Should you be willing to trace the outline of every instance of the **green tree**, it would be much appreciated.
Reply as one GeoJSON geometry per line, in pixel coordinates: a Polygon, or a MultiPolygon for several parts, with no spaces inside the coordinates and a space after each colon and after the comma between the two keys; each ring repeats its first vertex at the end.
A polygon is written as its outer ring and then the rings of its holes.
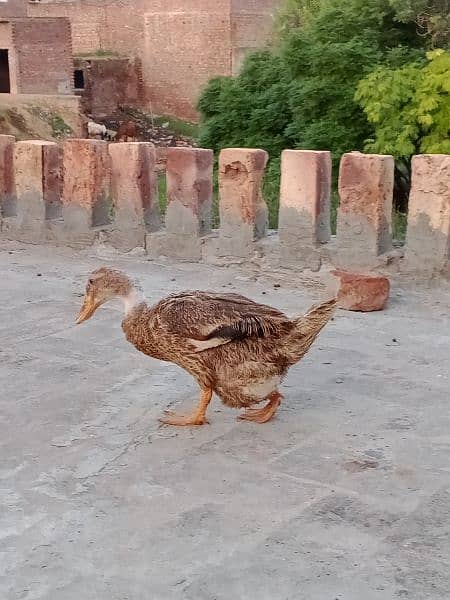
{"type": "Polygon", "coordinates": [[[415,153],[450,153],[450,53],[443,50],[435,50],[427,54],[427,64],[414,63],[395,69],[380,67],[363,79],[358,85],[356,96],[374,130],[374,138],[366,143],[366,150],[392,154],[397,158],[408,159],[415,153]]]}
{"type": "Polygon", "coordinates": [[[281,5],[276,16],[275,25],[277,37],[282,39],[288,33],[305,25],[308,20],[313,17],[314,12],[320,8],[321,0],[286,0],[281,5]]]}
{"type": "Polygon", "coordinates": [[[410,57],[408,46],[420,44],[413,25],[400,23],[394,20],[395,14],[387,0],[299,0],[290,0],[291,14],[301,14],[298,28],[286,30],[279,48],[249,56],[237,78],[217,78],[212,80],[202,94],[198,106],[202,116],[201,143],[217,149],[232,144],[264,147],[272,154],[277,153],[284,147],[319,149],[331,149],[336,160],[345,151],[361,149],[371,130],[360,107],[354,100],[355,88],[361,77],[383,61],[400,64],[410,57]]]}
{"type": "Polygon", "coordinates": [[[343,152],[361,149],[370,131],[370,127],[360,107],[354,100],[354,92],[358,81],[376,65],[386,61],[400,63],[409,57],[409,52],[404,50],[416,42],[412,26],[394,22],[394,13],[388,2],[383,0],[326,0],[321,3],[321,8],[306,26],[289,34],[281,53],[291,75],[290,106],[293,118],[287,131],[297,147],[316,149],[331,149],[336,160],[343,152]]]}
{"type": "Polygon", "coordinates": [[[394,155],[397,160],[397,206],[405,211],[410,177],[410,160],[413,155],[419,153],[450,153],[450,53],[442,50],[435,50],[427,54],[428,61],[411,63],[398,68],[380,67],[364,78],[358,85],[355,97],[363,109],[374,132],[372,139],[367,139],[365,147],[366,151],[394,155]]]}
{"type": "Polygon", "coordinates": [[[417,27],[417,32],[420,36],[424,36],[431,47],[441,46],[447,48],[450,46],[450,0],[390,0],[390,4],[394,9],[399,20],[405,22],[414,22],[417,27]]]}
{"type": "Polygon", "coordinates": [[[200,133],[200,144],[216,150],[229,146],[263,147],[272,155],[279,154],[284,147],[291,147],[292,143],[285,131],[291,120],[288,91],[290,83],[286,68],[280,56],[271,54],[267,51],[253,54],[248,57],[240,73],[236,78],[224,77],[212,79],[202,93],[198,105],[202,118],[200,133]]]}
{"type": "MultiPolygon", "coordinates": [[[[415,22],[401,22],[389,0],[286,0],[278,19],[279,43],[270,50],[249,55],[240,74],[234,78],[223,77],[214,79],[206,86],[198,105],[202,117],[200,143],[218,150],[227,146],[262,147],[268,151],[274,163],[269,166],[267,190],[274,193],[279,175],[279,152],[285,148],[298,148],[331,150],[336,164],[343,152],[363,149],[366,140],[372,136],[372,127],[359,103],[355,99],[355,91],[359,81],[381,64],[397,68],[423,55],[424,39],[417,35],[415,22]]],[[[277,194],[268,203],[278,203],[277,194]]],[[[276,219],[276,207],[270,212],[276,219]]]]}

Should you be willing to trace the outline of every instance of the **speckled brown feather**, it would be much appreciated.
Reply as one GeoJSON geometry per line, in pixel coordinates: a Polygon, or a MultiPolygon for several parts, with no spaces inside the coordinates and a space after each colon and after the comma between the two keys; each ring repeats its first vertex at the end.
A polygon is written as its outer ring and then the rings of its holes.
{"type": "Polygon", "coordinates": [[[317,335],[332,315],[336,300],[326,302],[313,309],[304,317],[292,320],[276,309],[256,303],[246,298],[233,294],[217,294],[193,291],[172,295],[150,308],[142,303],[123,321],[122,326],[128,340],[144,353],[156,358],[175,363],[193,375],[201,387],[212,387],[226,405],[234,407],[248,407],[265,399],[266,394],[259,395],[254,389],[268,380],[281,381],[290,366],[296,363],[308,350],[317,335]],[[197,353],[189,340],[204,340],[228,335],[230,342],[197,353]]]}
{"type": "MultiPolygon", "coordinates": [[[[336,303],[335,298],[312,308],[305,316],[291,319],[275,308],[258,303],[237,294],[219,294],[201,291],[188,291],[171,295],[151,307],[144,302],[134,303],[121,324],[128,341],[142,352],[157,359],[174,363],[186,370],[196,379],[201,388],[214,390],[226,405],[233,407],[247,407],[256,404],[273,395],[289,368],[303,357],[321,330],[332,316],[336,303]]],[[[98,306],[115,297],[128,298],[136,292],[136,287],[124,273],[102,267],[93,273],[88,282],[80,322],[91,316],[98,306]]]]}

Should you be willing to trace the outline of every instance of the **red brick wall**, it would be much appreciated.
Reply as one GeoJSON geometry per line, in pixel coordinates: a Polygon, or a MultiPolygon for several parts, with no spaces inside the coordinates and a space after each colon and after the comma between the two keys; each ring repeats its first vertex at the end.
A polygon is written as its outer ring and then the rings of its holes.
{"type": "Polygon", "coordinates": [[[83,71],[85,87],[81,96],[84,113],[92,114],[94,119],[102,119],[116,111],[120,104],[132,105],[139,105],[140,94],[139,69],[135,59],[111,57],[98,58],[92,57],[90,58],[75,58],[75,68],[83,71]]]}
{"type": "Polygon", "coordinates": [[[60,2],[55,0],[29,4],[29,16],[69,16],[72,24],[74,53],[93,52],[99,49],[116,51],[120,54],[140,58],[142,62],[142,72],[144,87],[143,104],[156,112],[173,114],[188,119],[197,119],[195,105],[201,89],[210,78],[217,75],[228,75],[237,70],[242,58],[249,49],[263,45],[270,36],[271,24],[271,13],[278,0],[76,0],[60,2]]]}
{"type": "Polygon", "coordinates": [[[103,0],[73,0],[61,2],[55,1],[32,3],[28,4],[28,16],[33,17],[67,17],[71,20],[73,36],[72,44],[74,53],[91,52],[103,47],[101,37],[104,33],[106,29],[106,18],[104,4],[103,0]]]}
{"type": "Polygon", "coordinates": [[[7,17],[19,17],[26,16],[27,14],[28,0],[9,0],[6,2],[0,2],[0,18],[7,17]]]}
{"type": "Polygon", "coordinates": [[[231,0],[231,11],[234,13],[244,12],[249,13],[263,14],[264,13],[269,14],[273,13],[275,8],[279,4],[280,0],[231,0]]]}
{"type": "Polygon", "coordinates": [[[250,52],[254,50],[265,46],[271,38],[273,23],[273,15],[275,8],[276,1],[272,0],[232,0],[233,8],[231,15],[232,59],[232,74],[237,74],[246,55],[250,52]]]}
{"type": "Polygon", "coordinates": [[[68,19],[25,19],[12,20],[12,30],[13,42],[17,59],[18,93],[53,94],[69,94],[73,92],[73,64],[70,23],[68,19]]]}
{"type": "Polygon", "coordinates": [[[147,96],[156,112],[174,114],[180,117],[193,120],[197,118],[195,106],[200,90],[212,76],[231,74],[230,17],[226,12],[163,13],[147,13],[145,23],[145,52],[143,62],[144,81],[147,85],[147,96]]]}

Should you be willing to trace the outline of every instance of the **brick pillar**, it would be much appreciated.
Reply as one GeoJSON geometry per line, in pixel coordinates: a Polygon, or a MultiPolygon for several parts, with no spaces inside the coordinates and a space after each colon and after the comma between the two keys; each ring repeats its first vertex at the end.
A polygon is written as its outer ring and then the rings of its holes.
{"type": "Polygon", "coordinates": [[[14,169],[13,162],[15,138],[9,135],[0,135],[0,225],[2,217],[11,217],[16,215],[16,204],[14,178],[14,169]]]}
{"type": "Polygon", "coordinates": [[[431,275],[444,272],[450,276],[450,155],[419,155],[412,158],[412,184],[409,201],[407,234],[406,243],[406,260],[408,268],[431,275]]]}
{"type": "Polygon", "coordinates": [[[314,270],[319,270],[321,264],[320,245],[328,241],[331,235],[330,220],[330,198],[332,165],[330,152],[321,151],[286,150],[282,153],[281,166],[281,179],[279,225],[282,264],[291,264],[299,268],[308,268],[314,270]]]}
{"type": "Polygon", "coordinates": [[[193,148],[170,148],[168,152],[166,169],[167,183],[167,198],[168,202],[165,218],[165,222],[167,234],[167,253],[172,256],[189,260],[198,260],[201,255],[200,249],[201,243],[200,237],[210,232],[211,226],[211,214],[213,183],[213,164],[214,158],[212,150],[193,148]]]}
{"type": "Polygon", "coordinates": [[[157,186],[157,180],[155,170],[155,149],[152,144],[143,142],[137,143],[122,143],[112,144],[108,147],[111,158],[112,190],[112,198],[114,206],[114,221],[110,239],[111,243],[116,247],[124,251],[128,251],[136,247],[145,247],[145,236],[147,231],[156,231],[160,226],[157,186]]]}
{"type": "Polygon", "coordinates": [[[392,156],[363,154],[355,152],[343,155],[340,167],[339,182],[340,204],[337,223],[337,242],[338,246],[337,261],[340,267],[370,267],[375,265],[379,256],[391,249],[392,238],[391,227],[394,174],[394,160],[392,156]]]}
{"type": "Polygon", "coordinates": [[[14,158],[17,201],[17,230],[18,238],[24,241],[36,242],[45,240],[47,233],[47,221],[61,216],[61,169],[62,155],[61,148],[53,142],[39,141],[25,141],[16,143],[14,158]]]}
{"type": "Polygon", "coordinates": [[[253,242],[265,235],[267,226],[268,210],[262,194],[262,184],[264,173],[268,158],[267,151],[256,149],[225,149],[220,153],[219,164],[220,219],[220,235],[219,250],[222,255],[245,257],[250,256],[253,250],[253,242]]]}
{"type": "Polygon", "coordinates": [[[110,193],[110,160],[107,142],[96,140],[73,139],[65,141],[63,149],[64,180],[63,191],[63,215],[65,226],[65,240],[77,244],[91,243],[95,237],[91,227],[106,225],[110,223],[112,215],[112,205],[110,193]]]}

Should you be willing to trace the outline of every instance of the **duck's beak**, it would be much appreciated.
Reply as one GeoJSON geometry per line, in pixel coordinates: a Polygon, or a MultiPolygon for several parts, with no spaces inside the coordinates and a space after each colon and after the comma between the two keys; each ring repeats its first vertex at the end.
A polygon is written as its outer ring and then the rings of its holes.
{"type": "Polygon", "coordinates": [[[80,324],[85,321],[89,319],[94,313],[101,303],[95,301],[94,296],[86,294],[79,314],[76,320],[76,324],[80,324]]]}

